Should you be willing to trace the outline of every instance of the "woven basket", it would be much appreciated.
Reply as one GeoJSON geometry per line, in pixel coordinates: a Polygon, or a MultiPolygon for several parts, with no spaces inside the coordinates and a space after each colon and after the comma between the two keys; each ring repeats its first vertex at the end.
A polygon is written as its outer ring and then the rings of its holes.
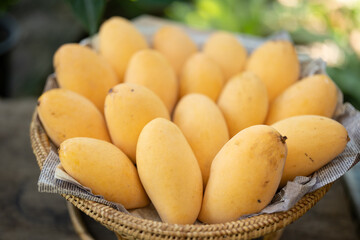
{"type": "MultiPolygon", "coordinates": [[[[126,239],[224,239],[251,239],[263,236],[283,228],[296,220],[303,215],[317,203],[325,194],[331,188],[331,183],[319,189],[306,195],[296,203],[294,207],[285,212],[269,214],[264,214],[235,221],[219,224],[189,225],[183,225],[171,224],[144,219],[123,213],[105,205],[91,201],[85,200],[71,195],[61,194],[65,199],[89,216],[99,222],[110,230],[115,232],[120,237],[126,239]]],[[[43,127],[42,126],[35,110],[30,127],[30,135],[32,147],[38,164],[41,170],[45,160],[51,148],[49,139],[43,127]]]]}

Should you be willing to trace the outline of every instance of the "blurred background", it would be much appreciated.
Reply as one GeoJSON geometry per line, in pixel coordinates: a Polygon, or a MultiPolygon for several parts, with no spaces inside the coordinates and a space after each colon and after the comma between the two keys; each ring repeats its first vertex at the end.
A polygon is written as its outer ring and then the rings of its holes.
{"type": "MultiPolygon", "coordinates": [[[[0,205],[5,208],[0,213],[0,239],[74,239],[78,239],[70,223],[64,200],[59,196],[37,193],[36,184],[39,172],[29,141],[28,130],[36,99],[41,93],[47,76],[53,72],[52,59],[54,53],[60,45],[70,42],[77,42],[84,38],[97,32],[101,22],[111,16],[118,15],[131,19],[144,14],[152,15],[183,23],[197,29],[220,29],[243,34],[264,37],[283,30],[289,32],[299,52],[306,53],[314,58],[323,58],[327,63],[327,72],[344,93],[345,100],[360,110],[360,0],[314,0],[310,1],[292,0],[142,0],[71,0],[59,1],[37,0],[0,0],[0,157],[0,163],[2,167],[0,171],[0,205]],[[31,235],[22,228],[32,228],[31,235]]],[[[355,219],[359,215],[360,191],[354,193],[354,188],[359,189],[360,174],[352,176],[345,187],[344,180],[338,181],[327,196],[312,211],[285,231],[287,239],[318,239],[322,236],[327,239],[359,239],[359,224],[355,219]]]]}

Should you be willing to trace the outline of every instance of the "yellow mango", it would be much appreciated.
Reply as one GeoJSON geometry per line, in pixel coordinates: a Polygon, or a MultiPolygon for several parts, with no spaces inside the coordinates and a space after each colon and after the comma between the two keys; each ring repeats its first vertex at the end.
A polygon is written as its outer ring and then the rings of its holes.
{"type": "Polygon", "coordinates": [[[102,114],[90,100],[76,93],[69,90],[56,88],[48,91],[44,93],[39,97],[38,102],[37,111],[40,119],[48,135],[54,143],[55,145],[59,146],[64,140],[75,137],[86,137],[95,138],[111,142],[110,140],[104,118],[102,114]]]}
{"type": "Polygon", "coordinates": [[[167,25],[162,27],[154,34],[153,41],[153,47],[165,56],[171,64],[177,75],[180,74],[183,65],[188,58],[197,51],[197,47],[193,40],[180,28],[175,26],[167,25]]]}
{"type": "Polygon", "coordinates": [[[60,87],[76,92],[84,96],[93,102],[98,109],[103,113],[105,98],[109,89],[118,83],[115,72],[113,70],[104,59],[89,48],[78,44],[64,44],[56,52],[54,56],[53,63],[55,70],[58,83],[60,87]]]}
{"type": "Polygon", "coordinates": [[[94,194],[103,196],[107,200],[113,202],[122,204],[126,209],[139,208],[143,207],[149,204],[149,200],[141,184],[136,168],[126,155],[122,151],[112,144],[104,141],[91,138],[84,138],[82,137],[69,139],[65,141],[60,145],[59,154],[61,164],[67,173],[81,184],[91,189],[94,194]]]}
{"type": "Polygon", "coordinates": [[[133,54],[138,51],[149,47],[145,39],[139,31],[133,26],[131,22],[124,18],[118,17],[112,17],[104,22],[101,26],[99,32],[99,50],[101,55],[108,61],[115,71],[120,82],[122,82],[129,61],[133,54]]]}
{"type": "Polygon", "coordinates": [[[249,58],[246,66],[246,70],[255,73],[266,85],[270,102],[283,92],[287,88],[298,80],[300,72],[300,65],[294,46],[290,42],[282,40],[277,40],[275,41],[268,41],[256,49],[249,58]]]}
{"type": "Polygon", "coordinates": [[[229,139],[229,136],[226,122],[219,108],[211,99],[204,95],[200,94],[189,94],[182,98],[178,104],[174,112],[173,121],[181,130],[191,147],[198,161],[202,174],[204,187],[208,181],[212,160],[218,152],[229,139]]]}
{"type": "Polygon", "coordinates": [[[186,62],[182,70],[180,81],[180,97],[190,93],[200,93],[206,95],[212,99],[212,100],[216,101],[221,91],[225,81],[224,77],[220,68],[216,63],[203,53],[196,53],[189,58],[186,62]]]}
{"type": "Polygon", "coordinates": [[[286,185],[287,181],[292,181],[297,176],[308,176],[322,167],[332,160],[344,150],[349,139],[345,127],[338,122],[329,118],[311,115],[305,115],[303,116],[296,116],[282,120],[272,125],[277,130],[283,135],[287,136],[287,141],[288,153],[280,186],[286,185]]]}
{"type": "Polygon", "coordinates": [[[170,119],[169,113],[165,105],[157,95],[145,87],[137,84],[129,83],[123,83],[117,85],[111,89],[105,100],[105,117],[111,138],[113,143],[129,156],[133,162],[136,162],[136,147],[139,135],[144,126],[153,119],[160,117],[170,119]]]}
{"type": "Polygon", "coordinates": [[[162,54],[155,50],[146,49],[140,51],[133,55],[131,59],[127,70],[125,76],[124,82],[140,84],[148,88],[158,95],[164,103],[169,111],[171,113],[177,99],[178,89],[178,82],[175,73],[173,69],[167,60],[162,54]]]}
{"type": "Polygon", "coordinates": [[[302,80],[291,86],[274,100],[270,105],[269,111],[266,122],[269,125],[286,118],[299,115],[319,115],[327,117],[332,117],[336,107],[337,101],[337,90],[335,85],[330,78],[325,75],[313,75],[302,80]]]}
{"type": "Polygon", "coordinates": [[[268,110],[268,100],[266,88],[262,81],[249,71],[235,76],[229,80],[222,91],[217,103],[223,113],[228,125],[230,136],[231,137],[235,135],[243,129],[253,125],[264,123],[268,110]]]}
{"type": "Polygon", "coordinates": [[[225,32],[216,32],[209,37],[203,48],[203,52],[219,65],[223,72],[226,81],[233,76],[243,71],[246,62],[247,54],[246,50],[233,34],[225,32]]]}
{"type": "Polygon", "coordinates": [[[148,123],[141,132],[137,147],[137,167],[140,179],[148,195],[160,216],[162,220],[167,223],[178,224],[194,224],[200,210],[203,192],[201,172],[195,156],[184,136],[178,127],[170,121],[162,118],[157,118],[148,123]]]}
{"type": "Polygon", "coordinates": [[[206,187],[199,220],[206,223],[222,223],[235,220],[244,215],[256,213],[260,211],[269,204],[276,192],[280,181],[286,157],[286,146],[285,141],[286,137],[282,137],[274,128],[263,125],[257,125],[244,129],[228,141],[216,156],[212,163],[209,181],[206,187]]]}

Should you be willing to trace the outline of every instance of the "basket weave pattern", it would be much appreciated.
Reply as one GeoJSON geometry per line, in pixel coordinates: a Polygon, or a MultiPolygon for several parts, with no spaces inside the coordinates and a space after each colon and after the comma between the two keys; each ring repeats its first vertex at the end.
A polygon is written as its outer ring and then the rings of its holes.
{"type": "MultiPolygon", "coordinates": [[[[61,194],[64,198],[86,214],[102,224],[110,230],[115,232],[121,237],[125,239],[224,239],[251,239],[260,237],[283,228],[299,218],[315,205],[325,194],[330,188],[332,184],[329,184],[311,193],[307,194],[292,208],[285,212],[268,214],[264,214],[221,224],[185,225],[170,224],[144,219],[123,213],[105,205],[91,201],[81,199],[71,195],[61,194]]],[[[30,127],[30,137],[33,150],[38,164],[41,170],[45,160],[51,148],[50,141],[38,118],[36,110],[35,109],[30,127]]]]}

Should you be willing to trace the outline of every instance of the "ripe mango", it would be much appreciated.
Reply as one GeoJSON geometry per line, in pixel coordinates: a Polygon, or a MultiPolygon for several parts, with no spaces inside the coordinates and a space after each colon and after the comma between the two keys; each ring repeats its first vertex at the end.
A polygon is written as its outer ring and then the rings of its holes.
{"type": "Polygon", "coordinates": [[[199,220],[206,223],[222,223],[235,220],[244,215],[257,213],[270,203],[278,187],[281,177],[286,157],[286,150],[285,137],[282,137],[274,128],[263,125],[256,125],[243,130],[236,135],[227,142],[216,156],[212,163],[209,181],[206,187],[201,211],[199,216],[199,220]]]}
{"type": "Polygon", "coordinates": [[[337,90],[335,85],[330,78],[325,75],[320,74],[308,77],[298,82],[287,89],[270,104],[269,112],[267,118],[266,123],[270,125],[280,120],[290,117],[300,115],[319,115],[327,117],[332,117],[336,107],[337,101],[337,90]]]}
{"type": "Polygon", "coordinates": [[[195,156],[184,136],[178,127],[170,121],[162,118],[157,118],[148,123],[142,131],[139,137],[137,148],[137,168],[142,183],[149,197],[154,205],[162,220],[167,223],[178,224],[193,224],[197,218],[201,205],[203,190],[201,172],[195,156]]]}
{"type": "Polygon", "coordinates": [[[211,35],[205,44],[203,48],[203,52],[219,65],[223,72],[226,81],[236,74],[242,72],[245,66],[247,55],[246,49],[243,46],[236,38],[235,36],[229,33],[225,32],[216,32],[211,35]]]}
{"type": "Polygon", "coordinates": [[[99,50],[101,55],[108,61],[115,71],[117,75],[119,81],[122,82],[129,61],[133,54],[138,51],[149,47],[145,39],[142,35],[132,24],[132,23],[124,18],[118,17],[112,17],[104,22],[101,26],[99,32],[99,50]]]}
{"type": "Polygon", "coordinates": [[[154,34],[153,41],[153,48],[157,50],[165,56],[168,60],[172,66],[177,75],[179,75],[183,66],[183,65],[188,58],[197,51],[197,47],[193,40],[180,28],[175,26],[167,25],[162,27],[154,34]]]}
{"type": "Polygon", "coordinates": [[[117,85],[110,90],[105,101],[105,117],[111,138],[113,143],[129,156],[133,162],[136,162],[136,146],[140,132],[147,123],[156,118],[159,117],[170,119],[169,113],[165,105],[157,95],[145,87],[137,84],[129,83],[123,83],[117,85]]]}
{"type": "Polygon", "coordinates": [[[115,73],[108,63],[104,59],[89,48],[78,44],[64,44],[56,52],[54,56],[53,63],[55,69],[57,80],[61,88],[64,88],[78,93],[92,101],[99,110],[103,113],[105,98],[109,89],[118,83],[118,81],[115,73]]]}
{"type": "Polygon", "coordinates": [[[140,51],[133,55],[128,66],[125,76],[124,82],[140,84],[148,88],[158,95],[164,103],[171,114],[177,99],[178,89],[178,82],[175,73],[173,69],[165,57],[156,50],[145,49],[140,51]]]}
{"type": "Polygon", "coordinates": [[[110,142],[110,140],[104,118],[102,114],[90,100],[76,93],[69,90],[56,88],[48,91],[44,93],[39,97],[38,102],[37,111],[40,119],[48,135],[54,143],[55,145],[59,146],[64,140],[75,137],[89,137],[104,140],[110,142]]]}
{"type": "Polygon", "coordinates": [[[191,147],[197,159],[202,173],[204,187],[208,180],[212,161],[218,152],[229,139],[229,136],[226,122],[219,108],[211,99],[204,95],[200,94],[189,94],[182,98],[178,104],[174,112],[173,121],[181,130],[191,147]]]}
{"type": "Polygon", "coordinates": [[[126,155],[122,151],[112,144],[104,141],[90,138],[73,138],[65,141],[60,145],[59,154],[61,163],[66,172],[81,184],[91,189],[94,194],[103,196],[106,200],[122,204],[126,209],[139,208],[143,207],[149,204],[149,200],[142,186],[135,167],[126,155]]]}
{"type": "Polygon", "coordinates": [[[235,135],[243,129],[253,125],[264,123],[268,110],[268,100],[266,88],[263,82],[252,73],[250,72],[245,72],[231,78],[225,86],[218,100],[218,105],[223,113],[228,125],[230,136],[231,137],[235,135]]]}
{"type": "Polygon", "coordinates": [[[300,72],[300,65],[294,46],[290,42],[282,40],[278,40],[274,41],[268,41],[256,49],[249,58],[246,66],[246,70],[255,73],[266,85],[270,102],[274,100],[279,95],[287,88],[298,80],[300,72]]]}
{"type": "Polygon", "coordinates": [[[288,137],[287,141],[288,153],[281,182],[280,187],[286,185],[287,181],[292,181],[297,176],[308,176],[322,167],[332,160],[344,150],[349,139],[345,127],[336,121],[329,118],[319,116],[307,115],[302,116],[296,116],[279,121],[271,125],[283,135],[288,137]]]}
{"type": "Polygon", "coordinates": [[[182,70],[180,81],[180,97],[190,93],[200,93],[208,96],[214,101],[216,101],[221,91],[225,81],[224,77],[220,68],[216,63],[203,53],[196,53],[189,58],[186,62],[182,70]]]}

